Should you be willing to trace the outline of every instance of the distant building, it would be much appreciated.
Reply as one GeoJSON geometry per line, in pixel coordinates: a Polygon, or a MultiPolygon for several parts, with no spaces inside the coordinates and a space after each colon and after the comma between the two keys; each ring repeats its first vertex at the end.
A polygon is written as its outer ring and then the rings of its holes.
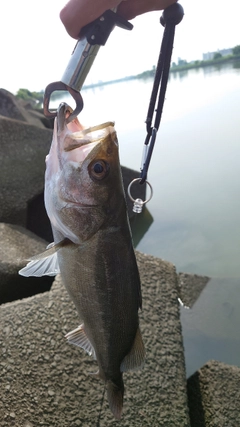
{"type": "Polygon", "coordinates": [[[187,63],[187,61],[182,59],[179,57],[178,56],[178,61],[177,65],[180,66],[186,65],[187,63]]]}
{"type": "Polygon", "coordinates": [[[230,49],[225,49],[214,51],[216,52],[211,52],[203,53],[203,55],[202,56],[204,61],[211,60],[213,59],[215,54],[218,53],[220,53],[223,57],[226,56],[230,55],[234,52],[232,52],[232,48],[228,48],[230,49]]]}

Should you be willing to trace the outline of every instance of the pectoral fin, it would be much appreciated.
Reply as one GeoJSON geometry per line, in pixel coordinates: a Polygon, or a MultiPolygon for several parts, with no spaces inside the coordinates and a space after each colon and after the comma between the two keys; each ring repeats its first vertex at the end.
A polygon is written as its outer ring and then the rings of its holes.
{"type": "Polygon", "coordinates": [[[125,357],[122,362],[120,366],[120,370],[121,372],[125,372],[131,370],[135,370],[139,369],[143,366],[145,359],[145,350],[141,334],[140,329],[138,328],[134,341],[133,345],[130,351],[125,357]]]}
{"type": "Polygon", "coordinates": [[[48,245],[46,251],[39,254],[30,258],[28,264],[23,268],[19,272],[20,275],[27,277],[33,276],[37,277],[46,276],[44,275],[50,276],[54,276],[60,272],[57,256],[57,251],[67,245],[73,243],[68,240],[69,239],[65,239],[57,244],[52,243],[48,245]]]}
{"type": "Polygon", "coordinates": [[[23,276],[28,277],[32,276],[39,277],[47,275],[48,276],[54,276],[59,273],[60,273],[57,256],[57,253],[54,253],[54,254],[47,257],[47,258],[35,260],[30,261],[26,266],[19,271],[19,274],[23,276]]]}
{"type": "Polygon", "coordinates": [[[88,338],[84,330],[84,326],[83,324],[78,327],[72,331],[65,335],[69,343],[73,344],[80,347],[86,351],[91,357],[92,355],[95,360],[96,356],[94,348],[88,338]]]}

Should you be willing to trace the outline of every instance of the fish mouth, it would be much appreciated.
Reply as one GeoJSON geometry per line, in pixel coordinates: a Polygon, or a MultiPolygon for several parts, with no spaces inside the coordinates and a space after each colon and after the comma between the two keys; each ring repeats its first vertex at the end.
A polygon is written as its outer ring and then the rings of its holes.
{"type": "MultiPolygon", "coordinates": [[[[73,110],[69,105],[64,102],[61,102],[57,110],[57,129],[58,133],[60,133],[64,131],[67,125],[67,120],[72,112],[73,112],[73,110]]],[[[81,128],[83,128],[82,127],[79,122],[78,122],[81,128]]],[[[72,121],[75,122],[75,119],[72,121]]],[[[71,123],[70,121],[69,125],[71,123]]]]}
{"type": "Polygon", "coordinates": [[[68,104],[63,102],[59,106],[57,112],[56,125],[55,129],[57,134],[58,148],[62,155],[63,162],[70,162],[68,161],[76,162],[80,165],[97,145],[105,141],[107,136],[110,135],[112,142],[118,147],[116,132],[114,128],[114,122],[111,121],[103,123],[99,125],[84,128],[84,127],[79,121],[77,117],[68,123],[68,117],[72,114],[73,110],[68,104]]]}
{"type": "Polygon", "coordinates": [[[79,121],[78,118],[74,118],[71,122],[68,123],[67,120],[73,111],[73,109],[67,104],[63,102],[59,106],[57,112],[57,131],[60,138],[64,132],[65,136],[64,137],[63,150],[67,152],[75,150],[92,143],[91,150],[97,143],[101,143],[104,138],[109,131],[109,128],[114,128],[115,123],[111,121],[103,123],[99,125],[85,128],[83,126],[79,121]]]}

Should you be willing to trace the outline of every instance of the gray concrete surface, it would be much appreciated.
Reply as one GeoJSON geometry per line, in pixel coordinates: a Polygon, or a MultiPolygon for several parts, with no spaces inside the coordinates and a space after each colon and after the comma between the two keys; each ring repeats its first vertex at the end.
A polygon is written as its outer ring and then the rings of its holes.
{"type": "Polygon", "coordinates": [[[76,311],[58,277],[50,292],[0,306],[0,344],[1,348],[0,359],[0,427],[37,427],[44,426],[55,427],[124,426],[129,427],[142,426],[189,427],[183,348],[176,287],[177,279],[174,267],[170,264],[150,256],[136,253],[142,281],[143,303],[143,310],[140,316],[140,322],[147,353],[144,370],[125,374],[124,378],[125,384],[124,413],[121,421],[115,421],[109,409],[105,395],[102,406],[103,383],[91,377],[88,373],[96,371],[96,363],[80,349],[67,343],[63,335],[76,327],[79,323],[76,311]]]}
{"type": "Polygon", "coordinates": [[[46,248],[47,242],[39,238],[34,234],[20,226],[9,224],[0,223],[0,304],[19,299],[41,292],[43,292],[50,289],[53,279],[54,278],[48,277],[43,278],[32,277],[27,280],[18,274],[19,270],[26,265],[27,260],[34,255],[43,252],[46,248]]]}
{"type": "Polygon", "coordinates": [[[47,129],[42,129],[24,122],[9,119],[9,118],[0,117],[0,143],[1,147],[0,154],[0,180],[1,184],[0,193],[0,222],[11,223],[26,226],[27,220],[27,211],[29,201],[42,192],[44,183],[45,159],[47,153],[48,153],[52,137],[52,131],[47,129]]]}
{"type": "Polygon", "coordinates": [[[188,379],[188,391],[189,407],[191,423],[191,427],[240,427],[240,409],[239,405],[240,397],[240,368],[234,366],[230,366],[217,361],[210,361],[188,379]]]}
{"type": "Polygon", "coordinates": [[[200,275],[184,273],[180,272],[179,275],[179,296],[181,300],[185,306],[191,308],[198,299],[201,293],[210,280],[210,278],[206,276],[200,276],[200,275]]]}

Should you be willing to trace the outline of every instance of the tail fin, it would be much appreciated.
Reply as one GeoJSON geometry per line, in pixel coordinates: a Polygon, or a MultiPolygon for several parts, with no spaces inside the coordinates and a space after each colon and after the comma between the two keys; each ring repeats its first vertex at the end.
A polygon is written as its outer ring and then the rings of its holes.
{"type": "Polygon", "coordinates": [[[106,384],[107,390],[107,396],[109,404],[110,409],[112,412],[115,418],[119,420],[121,418],[123,407],[124,384],[123,381],[122,376],[121,374],[119,381],[115,383],[109,379],[106,384]]]}

